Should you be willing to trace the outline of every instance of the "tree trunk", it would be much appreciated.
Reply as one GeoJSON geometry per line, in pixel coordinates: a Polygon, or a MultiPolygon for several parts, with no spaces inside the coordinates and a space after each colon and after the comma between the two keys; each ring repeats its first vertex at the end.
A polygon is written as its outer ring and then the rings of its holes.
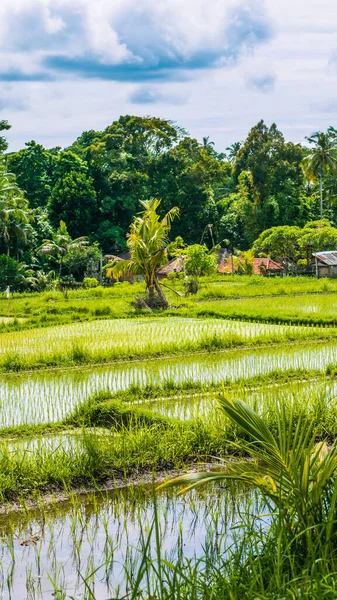
{"type": "Polygon", "coordinates": [[[322,220],[323,216],[323,179],[321,174],[320,176],[320,217],[322,220]]]}
{"type": "Polygon", "coordinates": [[[149,286],[148,287],[148,304],[151,308],[154,307],[155,303],[155,300],[154,287],[155,286],[151,285],[149,286]]]}
{"type": "Polygon", "coordinates": [[[161,304],[165,307],[169,306],[168,305],[168,302],[162,289],[156,277],[155,278],[154,280],[157,293],[160,299],[161,304]]]}

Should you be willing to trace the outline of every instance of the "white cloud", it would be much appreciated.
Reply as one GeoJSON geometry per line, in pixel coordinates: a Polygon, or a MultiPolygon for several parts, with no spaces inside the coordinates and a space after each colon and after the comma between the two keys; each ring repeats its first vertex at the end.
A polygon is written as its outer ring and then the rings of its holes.
{"type": "Polygon", "coordinates": [[[85,129],[102,129],[123,113],[151,114],[173,119],[199,138],[210,135],[220,150],[244,136],[261,117],[268,123],[275,121],[289,139],[300,141],[314,130],[323,129],[337,121],[337,95],[334,91],[337,66],[337,41],[335,30],[337,7],[335,0],[320,0],[319,10],[315,0],[155,0],[13,0],[0,0],[0,68],[14,74],[17,81],[0,82],[0,118],[8,118],[14,127],[9,134],[12,149],[22,146],[24,142],[33,138],[47,145],[68,145],[85,129]],[[62,55],[68,62],[63,69],[46,65],[44,58],[62,55]],[[108,70],[110,65],[121,70],[116,71],[120,81],[113,81],[113,73],[108,70]],[[19,81],[22,72],[33,78],[41,81],[19,81]],[[184,78],[173,77],[171,72],[181,67],[184,78]],[[157,68],[164,75],[160,78],[148,81],[157,68]],[[145,67],[143,84],[141,75],[133,80],[136,71],[145,67]],[[42,81],[45,76],[55,77],[55,81],[42,81]],[[76,60],[82,60],[81,67],[76,70],[76,60]],[[129,68],[130,75],[121,81],[129,68]],[[101,72],[95,70],[101,64],[101,72]]]}

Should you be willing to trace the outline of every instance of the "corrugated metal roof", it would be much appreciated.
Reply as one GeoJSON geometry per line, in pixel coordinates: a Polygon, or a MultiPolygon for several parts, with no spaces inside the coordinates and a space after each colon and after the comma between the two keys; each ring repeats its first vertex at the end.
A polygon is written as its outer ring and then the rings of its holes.
{"type": "Polygon", "coordinates": [[[317,258],[320,261],[327,265],[333,266],[337,266],[337,251],[324,251],[326,252],[321,252],[313,253],[313,256],[317,258]]]}

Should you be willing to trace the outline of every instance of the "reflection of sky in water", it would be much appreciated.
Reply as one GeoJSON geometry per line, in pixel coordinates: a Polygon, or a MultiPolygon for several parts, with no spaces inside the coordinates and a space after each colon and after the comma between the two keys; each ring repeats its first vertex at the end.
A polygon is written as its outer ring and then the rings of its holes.
{"type": "MultiPolygon", "coordinates": [[[[60,589],[64,588],[77,599],[83,599],[83,590],[78,571],[85,577],[101,566],[94,578],[95,600],[104,600],[115,592],[120,584],[125,592],[123,564],[132,564],[135,576],[140,555],[142,533],[147,536],[153,521],[154,509],[152,495],[149,490],[137,493],[126,491],[111,495],[104,500],[96,498],[94,502],[82,497],[75,506],[68,505],[47,511],[45,521],[38,513],[29,521],[24,514],[0,519],[1,548],[0,553],[0,593],[3,600],[26,598],[27,580],[30,580],[31,597],[36,599],[52,597],[53,588],[48,578],[49,573],[60,589]],[[36,546],[24,547],[19,543],[33,535],[42,536],[36,546]],[[7,589],[7,577],[12,572],[11,594],[7,589]]],[[[246,511],[250,500],[252,512],[259,513],[258,499],[254,493],[247,494],[237,489],[236,493],[213,487],[178,498],[166,492],[158,496],[158,511],[162,541],[161,551],[174,561],[180,548],[184,556],[190,558],[203,555],[205,544],[210,544],[210,550],[216,553],[224,553],[227,544],[233,541],[230,527],[241,520],[237,511],[246,511]]],[[[154,535],[150,553],[155,556],[154,535]]]]}
{"type": "Polygon", "coordinates": [[[116,364],[98,368],[85,368],[70,370],[13,375],[2,375],[0,381],[0,426],[7,426],[60,420],[72,410],[77,404],[96,392],[104,390],[116,391],[126,389],[133,385],[144,386],[148,384],[159,385],[172,380],[175,384],[188,381],[210,383],[219,383],[224,380],[234,381],[240,378],[247,378],[259,374],[265,374],[274,370],[282,370],[299,368],[324,370],[329,363],[337,363],[337,344],[318,344],[315,346],[296,346],[292,348],[255,350],[237,352],[231,351],[220,353],[172,359],[146,360],[132,363],[116,364]]]}

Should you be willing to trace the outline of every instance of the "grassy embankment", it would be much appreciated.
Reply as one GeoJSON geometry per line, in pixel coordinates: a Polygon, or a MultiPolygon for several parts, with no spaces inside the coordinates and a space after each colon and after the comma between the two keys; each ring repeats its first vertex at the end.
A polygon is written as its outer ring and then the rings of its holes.
{"type": "MultiPolygon", "coordinates": [[[[336,325],[337,319],[335,314],[337,285],[336,280],[318,280],[301,277],[272,278],[236,276],[217,276],[201,279],[199,293],[195,296],[185,297],[165,288],[171,307],[169,311],[162,311],[161,316],[171,315],[197,317],[237,318],[245,320],[311,324],[336,325]],[[267,305],[263,298],[270,299],[274,300],[267,305]]],[[[102,319],[123,318],[136,318],[141,315],[151,318],[151,313],[133,307],[134,296],[144,294],[144,284],[130,284],[126,282],[107,288],[84,289],[69,291],[65,294],[57,291],[37,294],[16,294],[9,300],[0,296],[0,332],[102,319]]],[[[171,287],[183,295],[184,289],[182,280],[166,282],[171,287]]]]}
{"type": "MultiPolygon", "coordinates": [[[[216,405],[220,388],[194,385],[194,389],[185,387],[134,388],[114,395],[102,393],[88,399],[71,414],[61,422],[14,427],[1,430],[0,478],[0,496],[3,501],[40,491],[52,491],[84,485],[102,485],[108,479],[135,476],[145,473],[181,468],[192,463],[208,460],[210,456],[220,458],[237,451],[231,444],[243,438],[240,429],[223,416],[216,405]],[[170,416],[172,403],[176,416],[170,416]]],[[[293,373],[275,373],[271,376],[261,376],[226,386],[226,393],[243,399],[261,414],[272,431],[276,433],[280,406],[287,406],[294,414],[292,428],[304,414],[317,428],[317,435],[333,440],[337,433],[337,407],[333,383],[310,384],[305,387],[303,381],[319,373],[294,371],[293,373]],[[290,385],[291,377],[295,383],[290,385]],[[303,380],[298,382],[299,375],[303,380]]]]}

